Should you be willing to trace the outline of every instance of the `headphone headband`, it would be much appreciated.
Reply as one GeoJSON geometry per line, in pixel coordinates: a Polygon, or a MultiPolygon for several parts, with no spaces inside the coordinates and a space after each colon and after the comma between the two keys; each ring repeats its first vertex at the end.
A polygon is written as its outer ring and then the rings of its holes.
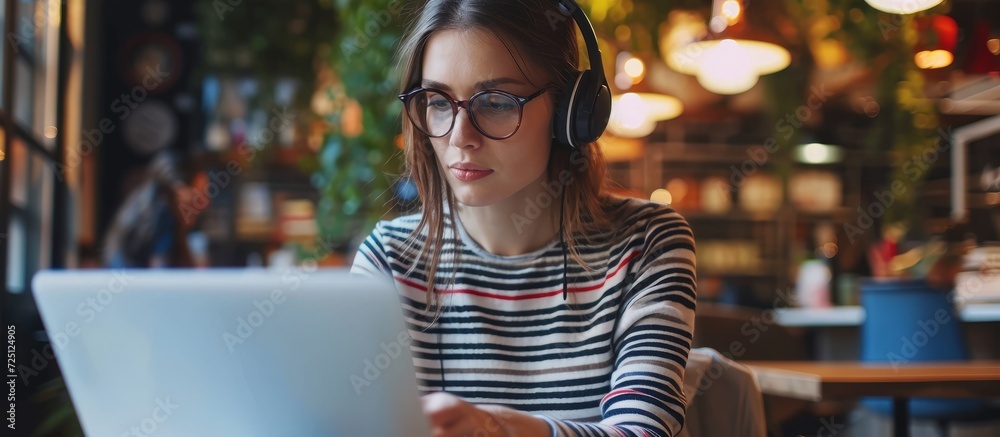
{"type": "Polygon", "coordinates": [[[579,73],[577,77],[568,84],[556,109],[553,130],[557,140],[562,143],[574,148],[597,140],[605,130],[610,116],[611,106],[611,93],[604,72],[597,36],[589,20],[577,3],[573,0],[557,0],[557,5],[563,15],[571,15],[579,27],[587,49],[590,68],[579,73]]]}
{"type": "Polygon", "coordinates": [[[589,19],[578,4],[573,0],[557,0],[558,6],[562,13],[573,17],[582,34],[588,54],[588,58],[590,63],[590,69],[594,71],[595,77],[599,83],[605,82],[605,77],[602,56],[598,43],[596,33],[589,19]]]}

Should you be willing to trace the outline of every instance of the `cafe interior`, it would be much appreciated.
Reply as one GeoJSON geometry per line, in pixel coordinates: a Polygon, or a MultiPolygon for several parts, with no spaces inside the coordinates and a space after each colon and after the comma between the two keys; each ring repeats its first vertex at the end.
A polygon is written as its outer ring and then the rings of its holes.
{"type": "MultiPolygon", "coordinates": [[[[599,142],[616,194],[667,203],[687,219],[696,237],[698,299],[694,348],[709,348],[745,369],[760,392],[750,395],[766,435],[785,436],[997,436],[1000,428],[1000,2],[987,0],[581,0],[597,34],[613,101],[609,125],[599,142]]],[[[33,298],[30,278],[39,270],[113,268],[138,249],[147,268],[288,268],[310,261],[326,268],[349,267],[359,246],[377,221],[419,211],[416,187],[402,173],[401,109],[392,60],[412,7],[385,0],[0,0],[2,70],[0,76],[0,302],[5,325],[18,325],[24,363],[49,342],[33,298]],[[165,210],[152,183],[173,171],[190,187],[180,211],[189,227],[150,228],[165,210]]],[[[19,395],[32,404],[20,419],[38,435],[83,435],[55,363],[31,367],[33,380],[19,395]]],[[[688,431],[711,430],[712,417],[729,414],[690,400],[688,431]]]]}

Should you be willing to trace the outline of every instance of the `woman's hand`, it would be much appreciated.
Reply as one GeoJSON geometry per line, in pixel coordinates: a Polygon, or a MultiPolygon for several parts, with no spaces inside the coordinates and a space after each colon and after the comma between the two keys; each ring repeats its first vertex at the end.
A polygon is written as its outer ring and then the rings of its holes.
{"type": "Polygon", "coordinates": [[[550,431],[545,421],[525,413],[501,406],[491,405],[473,405],[459,397],[446,392],[435,392],[422,397],[423,410],[430,422],[433,437],[548,437],[550,431]]]}

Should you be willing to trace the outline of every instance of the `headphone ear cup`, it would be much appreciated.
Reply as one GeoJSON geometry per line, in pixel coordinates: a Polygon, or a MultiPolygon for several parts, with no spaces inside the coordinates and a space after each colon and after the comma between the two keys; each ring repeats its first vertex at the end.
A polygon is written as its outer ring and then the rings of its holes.
{"type": "Polygon", "coordinates": [[[574,116],[573,106],[577,100],[580,82],[584,73],[580,72],[573,81],[569,83],[561,95],[555,109],[553,121],[553,129],[554,135],[557,141],[572,148],[576,148],[574,124],[573,122],[574,116]]]}
{"type": "Polygon", "coordinates": [[[561,143],[577,149],[582,144],[596,141],[604,132],[609,121],[611,109],[611,93],[605,80],[599,85],[593,72],[590,69],[580,72],[570,88],[563,94],[556,108],[553,127],[556,139],[561,143]]]}
{"type": "Polygon", "coordinates": [[[575,144],[589,143],[597,140],[603,133],[609,121],[611,108],[611,94],[606,82],[596,83],[597,79],[591,70],[586,70],[581,74],[582,78],[579,82],[577,99],[574,103],[574,107],[572,112],[573,128],[575,144]]]}
{"type": "Polygon", "coordinates": [[[590,143],[598,140],[608,126],[608,121],[611,117],[611,92],[606,81],[597,85],[593,74],[587,69],[584,80],[580,82],[580,90],[583,95],[580,101],[580,105],[576,110],[576,144],[590,143]],[[588,81],[588,83],[584,85],[583,81],[588,81]]]}

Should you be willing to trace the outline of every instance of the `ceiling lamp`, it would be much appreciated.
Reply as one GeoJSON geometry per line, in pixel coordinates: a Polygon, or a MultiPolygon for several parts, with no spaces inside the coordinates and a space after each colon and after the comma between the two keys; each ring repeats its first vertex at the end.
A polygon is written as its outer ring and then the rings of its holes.
{"type": "Polygon", "coordinates": [[[639,138],[647,136],[654,130],[656,122],[672,119],[680,115],[684,107],[678,99],[666,95],[650,93],[637,93],[632,92],[613,97],[612,111],[607,130],[614,135],[626,138],[639,138]]]}
{"type": "Polygon", "coordinates": [[[739,0],[714,0],[713,17],[708,24],[712,34],[708,39],[687,44],[673,50],[667,58],[667,64],[676,71],[695,76],[704,88],[715,93],[729,95],[742,93],[753,87],[761,75],[774,73],[787,67],[791,60],[790,53],[779,45],[763,41],[759,37],[746,30],[746,24],[743,18],[744,7],[739,0]]]}
{"type": "Polygon", "coordinates": [[[870,6],[880,11],[895,14],[911,14],[929,9],[943,2],[943,0],[865,0],[870,6]]]}

